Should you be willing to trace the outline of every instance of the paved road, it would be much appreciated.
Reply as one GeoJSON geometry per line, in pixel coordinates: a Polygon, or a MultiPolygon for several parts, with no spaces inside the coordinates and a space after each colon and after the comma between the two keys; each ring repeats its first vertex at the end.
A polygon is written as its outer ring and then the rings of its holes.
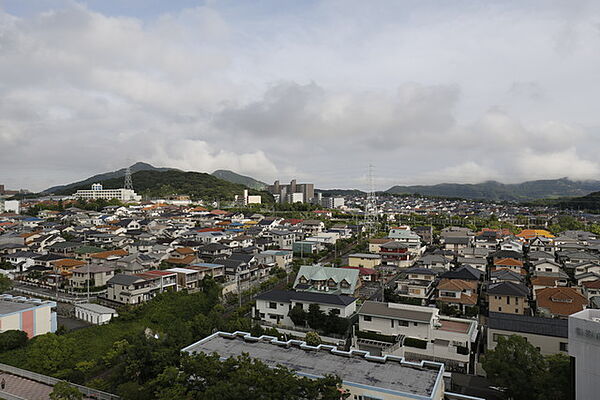
{"type": "MultiPolygon", "coordinates": [[[[39,287],[34,285],[25,284],[21,282],[15,282],[12,291],[22,295],[27,295],[56,301],[57,297],[57,292],[51,289],[39,287]]],[[[58,295],[58,301],[60,302],[69,303],[86,302],[88,297],[84,296],[76,296],[65,293],[59,292],[58,295]]],[[[96,297],[90,296],[90,300],[94,300],[96,297]]]]}
{"type": "MultiPolygon", "coordinates": [[[[51,399],[49,396],[53,389],[52,386],[16,376],[4,373],[0,373],[0,379],[4,380],[5,384],[5,388],[0,390],[0,398],[3,398],[3,392],[11,395],[17,396],[17,398],[41,400],[51,399]]],[[[5,397],[9,398],[11,397],[7,396],[5,397]]]]}

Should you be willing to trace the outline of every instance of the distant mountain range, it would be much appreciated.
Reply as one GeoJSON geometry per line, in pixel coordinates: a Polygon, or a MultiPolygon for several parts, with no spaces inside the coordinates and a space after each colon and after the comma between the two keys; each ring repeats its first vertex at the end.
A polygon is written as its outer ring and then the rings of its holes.
{"type": "Polygon", "coordinates": [[[265,190],[268,185],[265,183],[250,177],[239,174],[229,170],[217,170],[212,173],[212,175],[220,179],[233,183],[241,184],[246,186],[252,189],[259,190],[265,190]]]}
{"type": "Polygon", "coordinates": [[[548,203],[559,208],[576,210],[589,211],[595,212],[600,211],[600,191],[591,193],[585,196],[567,199],[555,200],[548,203]]]}
{"type": "Polygon", "coordinates": [[[494,181],[489,181],[477,184],[454,184],[446,183],[434,185],[394,186],[385,192],[394,194],[419,194],[429,196],[504,201],[526,201],[567,197],[584,196],[594,192],[600,191],[600,181],[575,181],[565,178],[550,180],[538,180],[525,182],[517,184],[504,184],[494,181]]]}
{"type": "MultiPolygon", "coordinates": [[[[104,181],[119,178],[121,179],[121,188],[123,185],[126,168],[123,168],[116,171],[98,174],[84,180],[65,185],[56,186],[46,189],[41,193],[52,193],[59,194],[67,191],[74,192],[72,189],[77,188],[76,190],[84,188],[88,190],[93,183],[100,183],[104,181]]],[[[173,170],[173,168],[158,168],[143,162],[137,162],[130,167],[132,174],[141,171],[160,171],[158,172],[173,170]]]]}

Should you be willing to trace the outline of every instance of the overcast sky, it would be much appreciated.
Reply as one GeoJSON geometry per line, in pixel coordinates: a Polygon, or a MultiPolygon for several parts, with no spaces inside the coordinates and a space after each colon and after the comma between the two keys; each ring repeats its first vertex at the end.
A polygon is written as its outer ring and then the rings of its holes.
{"type": "Polygon", "coordinates": [[[498,181],[513,182],[544,178],[600,179],[600,1],[376,1],[353,0],[327,1],[238,1],[90,0],[84,2],[53,0],[0,0],[0,182],[11,188],[42,189],[119,168],[137,161],[204,172],[225,168],[270,182],[275,179],[309,181],[322,188],[345,187],[366,188],[367,167],[373,163],[376,189],[383,190],[394,184],[498,181]]]}

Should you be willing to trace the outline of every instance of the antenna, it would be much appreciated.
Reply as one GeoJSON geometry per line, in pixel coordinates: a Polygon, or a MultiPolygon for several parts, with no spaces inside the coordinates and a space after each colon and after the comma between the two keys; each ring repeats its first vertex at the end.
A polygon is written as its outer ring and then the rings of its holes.
{"type": "Polygon", "coordinates": [[[126,189],[133,190],[132,176],[131,172],[131,168],[128,166],[125,171],[125,175],[124,188],[126,189]]]}
{"type": "Polygon", "coordinates": [[[369,189],[365,206],[365,223],[369,237],[373,234],[373,230],[377,223],[378,214],[377,213],[377,207],[375,194],[373,174],[373,170],[374,166],[371,164],[369,164],[368,169],[368,179],[369,189]]]}

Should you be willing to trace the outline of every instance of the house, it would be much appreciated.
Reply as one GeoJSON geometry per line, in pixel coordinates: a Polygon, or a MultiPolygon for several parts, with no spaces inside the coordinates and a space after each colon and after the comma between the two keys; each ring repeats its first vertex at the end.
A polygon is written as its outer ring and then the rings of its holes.
{"type": "Polygon", "coordinates": [[[323,221],[315,220],[305,220],[301,223],[302,227],[302,230],[307,236],[311,236],[316,235],[324,231],[325,227],[325,225],[323,221]]]}
{"type": "Polygon", "coordinates": [[[594,297],[600,296],[600,279],[595,279],[597,280],[583,282],[582,284],[584,293],[588,299],[590,303],[594,297]]]}
{"type": "Polygon", "coordinates": [[[472,239],[469,237],[464,237],[459,236],[455,237],[447,237],[444,241],[444,249],[456,252],[458,254],[462,253],[466,248],[470,247],[472,239]]]}
{"type": "Polygon", "coordinates": [[[481,280],[484,274],[479,270],[468,265],[463,265],[453,270],[444,272],[441,276],[442,279],[458,279],[470,281],[475,281],[477,282],[481,280]]]}
{"type": "Polygon", "coordinates": [[[536,290],[551,287],[564,287],[568,285],[569,279],[568,275],[564,271],[554,272],[536,271],[530,280],[532,288],[533,295],[533,299],[536,300],[536,290]]]}
{"type": "Polygon", "coordinates": [[[470,354],[476,340],[478,332],[478,324],[476,320],[447,317],[440,315],[437,308],[391,303],[385,303],[370,301],[365,301],[358,312],[358,331],[353,341],[353,346],[376,355],[383,355],[390,354],[400,356],[412,361],[431,360],[443,362],[449,370],[467,372],[470,368],[470,354]]]}
{"type": "Polygon", "coordinates": [[[536,300],[538,311],[544,315],[555,317],[565,317],[583,310],[587,308],[588,302],[587,297],[580,293],[578,289],[570,287],[557,287],[555,288],[545,288],[536,290],[536,300]]]}
{"type": "Polygon", "coordinates": [[[478,301],[478,282],[473,280],[451,279],[442,279],[438,284],[436,290],[436,301],[443,303],[450,306],[455,306],[462,312],[466,311],[466,307],[471,307],[477,305],[478,301]]]}
{"type": "Polygon", "coordinates": [[[417,265],[427,268],[436,268],[449,269],[451,264],[451,259],[443,255],[439,254],[426,254],[417,261],[417,265]]]}
{"type": "Polygon", "coordinates": [[[433,227],[431,226],[415,226],[417,227],[412,227],[411,230],[421,238],[421,241],[427,244],[432,244],[433,240],[433,227]]]}
{"type": "Polygon", "coordinates": [[[278,267],[282,269],[287,270],[291,267],[293,259],[293,252],[289,250],[264,250],[261,254],[272,256],[275,258],[275,262],[278,267]]]}
{"type": "Polygon", "coordinates": [[[72,259],[64,259],[60,260],[52,261],[51,263],[55,272],[64,276],[70,276],[75,269],[76,269],[84,266],[88,264],[84,261],[72,259]]]}
{"type": "Polygon", "coordinates": [[[377,280],[378,276],[378,271],[374,269],[367,268],[361,267],[343,266],[339,268],[355,269],[359,271],[359,276],[361,281],[364,282],[374,282],[377,280]]]}
{"type": "Polygon", "coordinates": [[[429,297],[433,290],[436,277],[438,273],[432,269],[417,267],[413,267],[404,271],[403,278],[396,280],[396,289],[395,293],[401,296],[412,298],[422,299],[422,303],[429,297]]]}
{"type": "Polygon", "coordinates": [[[350,318],[356,311],[356,298],[350,296],[322,293],[298,292],[283,290],[273,290],[260,294],[256,298],[256,303],[253,310],[254,317],[259,319],[264,323],[271,325],[281,325],[291,327],[295,327],[294,323],[289,316],[289,312],[296,306],[301,307],[307,312],[311,304],[317,304],[326,315],[332,313],[342,318],[350,318]]]}
{"type": "MultiPolygon", "coordinates": [[[[169,264],[179,266],[185,266],[190,265],[199,261],[195,251],[189,247],[178,247],[169,253],[169,257],[165,261],[169,264]]],[[[223,246],[216,243],[214,245],[223,246]]]]}
{"type": "Polygon", "coordinates": [[[550,253],[555,250],[555,244],[553,238],[541,237],[535,237],[528,240],[527,246],[530,252],[543,252],[550,253]]]}
{"type": "Polygon", "coordinates": [[[540,229],[524,229],[519,234],[515,235],[520,238],[529,240],[537,237],[552,238],[556,237],[546,230],[540,229]]]}
{"type": "Polygon", "coordinates": [[[379,254],[381,257],[381,262],[387,264],[397,264],[402,261],[406,261],[410,259],[410,254],[408,251],[408,246],[407,244],[395,241],[393,241],[380,245],[380,250],[379,254]]]}
{"type": "Polygon", "coordinates": [[[178,288],[183,289],[191,289],[199,287],[200,276],[200,272],[198,270],[189,268],[176,267],[167,269],[166,271],[171,273],[175,273],[177,277],[176,279],[178,288]]]}
{"type": "Polygon", "coordinates": [[[490,281],[493,283],[497,283],[505,281],[508,281],[516,283],[521,283],[519,284],[525,283],[525,276],[522,275],[511,270],[505,269],[500,269],[491,272],[490,277],[490,281]]]}
{"type": "Polygon", "coordinates": [[[510,258],[504,258],[495,260],[491,270],[493,272],[502,269],[507,269],[523,275],[527,274],[526,273],[523,262],[516,259],[510,258]]]}
{"type": "Polygon", "coordinates": [[[380,251],[380,246],[383,244],[393,241],[392,239],[388,238],[372,238],[374,239],[369,239],[369,253],[379,253],[380,251]]]}
{"type": "Polygon", "coordinates": [[[529,294],[529,290],[525,285],[508,281],[503,281],[488,285],[487,294],[490,312],[495,312],[523,315],[529,312],[529,307],[527,303],[527,299],[529,294]]]}
{"type": "Polygon", "coordinates": [[[550,355],[568,352],[568,321],[564,319],[548,318],[502,313],[489,312],[487,328],[487,349],[492,351],[496,347],[499,337],[507,337],[513,335],[523,336],[530,344],[539,349],[542,355],[550,355]]]}
{"type": "Polygon", "coordinates": [[[107,289],[106,298],[107,300],[123,304],[141,304],[151,299],[158,294],[169,289],[161,284],[161,276],[153,274],[143,273],[141,274],[128,275],[122,274],[115,274],[107,283],[107,289]]]}
{"type": "Polygon", "coordinates": [[[320,244],[316,242],[306,241],[295,241],[292,246],[294,255],[302,257],[317,253],[320,248],[320,244]]]}
{"type": "Polygon", "coordinates": [[[88,284],[90,288],[98,288],[106,286],[109,279],[113,277],[115,273],[114,268],[104,265],[91,264],[93,265],[87,265],[71,270],[72,275],[69,280],[72,287],[77,288],[88,288],[88,284]]]}
{"type": "Polygon", "coordinates": [[[321,292],[328,292],[332,294],[342,294],[354,296],[360,286],[359,271],[355,269],[325,267],[318,265],[312,266],[301,266],[293,286],[294,290],[298,291],[321,292]]]}
{"type": "Polygon", "coordinates": [[[533,270],[536,271],[551,272],[558,273],[562,271],[561,265],[553,261],[545,260],[539,260],[541,261],[533,262],[532,264],[533,270]]]}
{"type": "Polygon", "coordinates": [[[75,317],[82,320],[96,325],[100,325],[108,323],[114,317],[118,316],[117,312],[114,309],[97,304],[89,303],[75,304],[75,317]]]}
{"type": "Polygon", "coordinates": [[[19,296],[14,296],[7,294],[0,294],[0,333],[11,330],[20,330],[25,332],[28,338],[55,332],[57,328],[57,319],[55,309],[57,305],[55,301],[46,301],[38,299],[19,296]]]}
{"type": "Polygon", "coordinates": [[[364,253],[354,253],[348,255],[348,264],[349,266],[369,268],[373,269],[377,266],[381,264],[382,256],[380,255],[364,253]]]}
{"type": "Polygon", "coordinates": [[[555,257],[552,253],[543,251],[531,251],[531,249],[528,253],[528,258],[530,262],[534,262],[544,260],[550,261],[554,261],[555,257]]]}
{"type": "Polygon", "coordinates": [[[288,250],[292,250],[295,239],[295,233],[285,230],[278,230],[272,229],[269,233],[272,239],[274,245],[279,249],[288,250]]]}
{"type": "Polygon", "coordinates": [[[420,254],[422,253],[424,248],[421,244],[421,240],[420,236],[410,230],[410,228],[395,227],[389,230],[388,238],[406,245],[411,253],[420,254]]]}

